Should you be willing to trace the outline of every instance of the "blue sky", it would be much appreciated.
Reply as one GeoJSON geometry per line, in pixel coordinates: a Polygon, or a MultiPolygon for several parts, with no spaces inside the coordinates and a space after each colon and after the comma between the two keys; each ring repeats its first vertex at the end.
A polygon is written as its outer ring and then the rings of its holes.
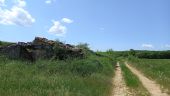
{"type": "Polygon", "coordinates": [[[0,0],[0,40],[5,41],[15,42],[22,41],[31,41],[36,37],[34,36],[39,36],[54,40],[58,39],[67,43],[76,44],[81,43],[88,43],[93,50],[101,50],[103,51],[108,49],[119,50],[139,49],[143,50],[170,50],[170,0],[0,0]]]}

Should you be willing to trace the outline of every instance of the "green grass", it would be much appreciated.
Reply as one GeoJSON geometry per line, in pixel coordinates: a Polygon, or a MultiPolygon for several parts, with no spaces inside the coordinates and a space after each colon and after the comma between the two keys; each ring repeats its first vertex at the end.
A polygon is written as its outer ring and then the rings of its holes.
{"type": "Polygon", "coordinates": [[[149,92],[145,89],[140,81],[137,76],[132,73],[125,65],[122,61],[120,65],[122,70],[122,71],[125,82],[129,90],[132,95],[133,96],[150,96],[149,92]]]}
{"type": "Polygon", "coordinates": [[[57,60],[53,61],[54,60],[40,60],[34,63],[32,63],[24,61],[14,60],[10,60],[4,57],[0,57],[0,96],[109,96],[111,92],[112,86],[112,76],[114,72],[114,64],[113,60],[110,59],[105,57],[98,57],[94,55],[90,55],[92,56],[88,56],[88,58],[84,59],[78,59],[61,61],[57,60]]]}
{"type": "Polygon", "coordinates": [[[15,43],[8,42],[0,41],[0,47],[3,46],[7,46],[15,43]]]}
{"type": "Polygon", "coordinates": [[[131,60],[131,64],[139,70],[143,72],[147,77],[154,80],[161,85],[162,90],[168,93],[169,95],[170,93],[170,59],[133,59],[135,60],[131,60]]]}

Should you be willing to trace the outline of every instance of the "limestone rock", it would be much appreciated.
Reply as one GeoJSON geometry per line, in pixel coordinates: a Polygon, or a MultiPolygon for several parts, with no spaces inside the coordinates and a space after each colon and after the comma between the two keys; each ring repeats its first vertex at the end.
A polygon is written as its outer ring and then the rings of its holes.
{"type": "Polygon", "coordinates": [[[54,56],[63,57],[60,59],[64,59],[68,57],[83,57],[84,53],[83,55],[82,49],[77,48],[72,45],[68,44],[64,44],[61,42],[56,42],[51,40],[45,39],[47,38],[35,37],[36,38],[32,41],[34,42],[26,42],[28,43],[22,42],[18,42],[17,44],[9,45],[11,46],[0,47],[0,52],[6,55],[10,58],[15,59],[20,59],[20,58],[29,60],[34,61],[41,58],[46,58],[44,59],[52,58],[54,56]],[[57,46],[57,47],[65,51],[61,51],[60,49],[60,52],[56,53],[55,52],[54,46],[58,45],[57,46]]]}

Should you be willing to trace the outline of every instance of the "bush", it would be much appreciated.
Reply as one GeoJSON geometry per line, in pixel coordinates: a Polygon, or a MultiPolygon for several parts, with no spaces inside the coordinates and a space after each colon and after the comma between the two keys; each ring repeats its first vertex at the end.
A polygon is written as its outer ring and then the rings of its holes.
{"type": "Polygon", "coordinates": [[[89,50],[91,49],[88,47],[90,45],[86,43],[81,43],[76,46],[77,47],[88,51],[89,50]]]}
{"type": "Polygon", "coordinates": [[[154,59],[170,59],[170,51],[139,51],[136,53],[136,57],[141,58],[154,59]]]}
{"type": "Polygon", "coordinates": [[[95,60],[75,60],[71,62],[71,72],[73,72],[75,74],[80,75],[84,77],[84,76],[88,76],[92,74],[93,73],[95,73],[101,71],[103,67],[101,63],[99,61],[95,60]]]}
{"type": "Polygon", "coordinates": [[[6,42],[0,41],[0,46],[8,46],[12,44],[16,44],[11,42],[6,42]]]}

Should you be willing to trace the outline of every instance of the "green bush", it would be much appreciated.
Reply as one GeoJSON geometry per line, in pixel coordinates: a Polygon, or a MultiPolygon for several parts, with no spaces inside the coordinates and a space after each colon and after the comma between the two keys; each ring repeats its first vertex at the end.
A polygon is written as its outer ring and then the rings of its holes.
{"type": "Polygon", "coordinates": [[[8,42],[0,41],[0,46],[7,46],[15,43],[8,42]]]}
{"type": "Polygon", "coordinates": [[[95,60],[75,60],[71,62],[72,66],[71,67],[71,71],[76,74],[83,76],[87,76],[93,74],[91,73],[95,73],[101,71],[103,67],[101,63],[99,61],[95,60]]]}
{"type": "Polygon", "coordinates": [[[0,58],[0,96],[50,96],[48,95],[55,96],[109,96],[111,88],[113,72],[114,70],[113,66],[114,64],[112,60],[106,57],[99,57],[93,54],[92,54],[86,58],[81,59],[75,58],[77,59],[56,60],[39,60],[35,62],[32,63],[24,61],[16,60],[11,60],[4,57],[0,58]]]}

